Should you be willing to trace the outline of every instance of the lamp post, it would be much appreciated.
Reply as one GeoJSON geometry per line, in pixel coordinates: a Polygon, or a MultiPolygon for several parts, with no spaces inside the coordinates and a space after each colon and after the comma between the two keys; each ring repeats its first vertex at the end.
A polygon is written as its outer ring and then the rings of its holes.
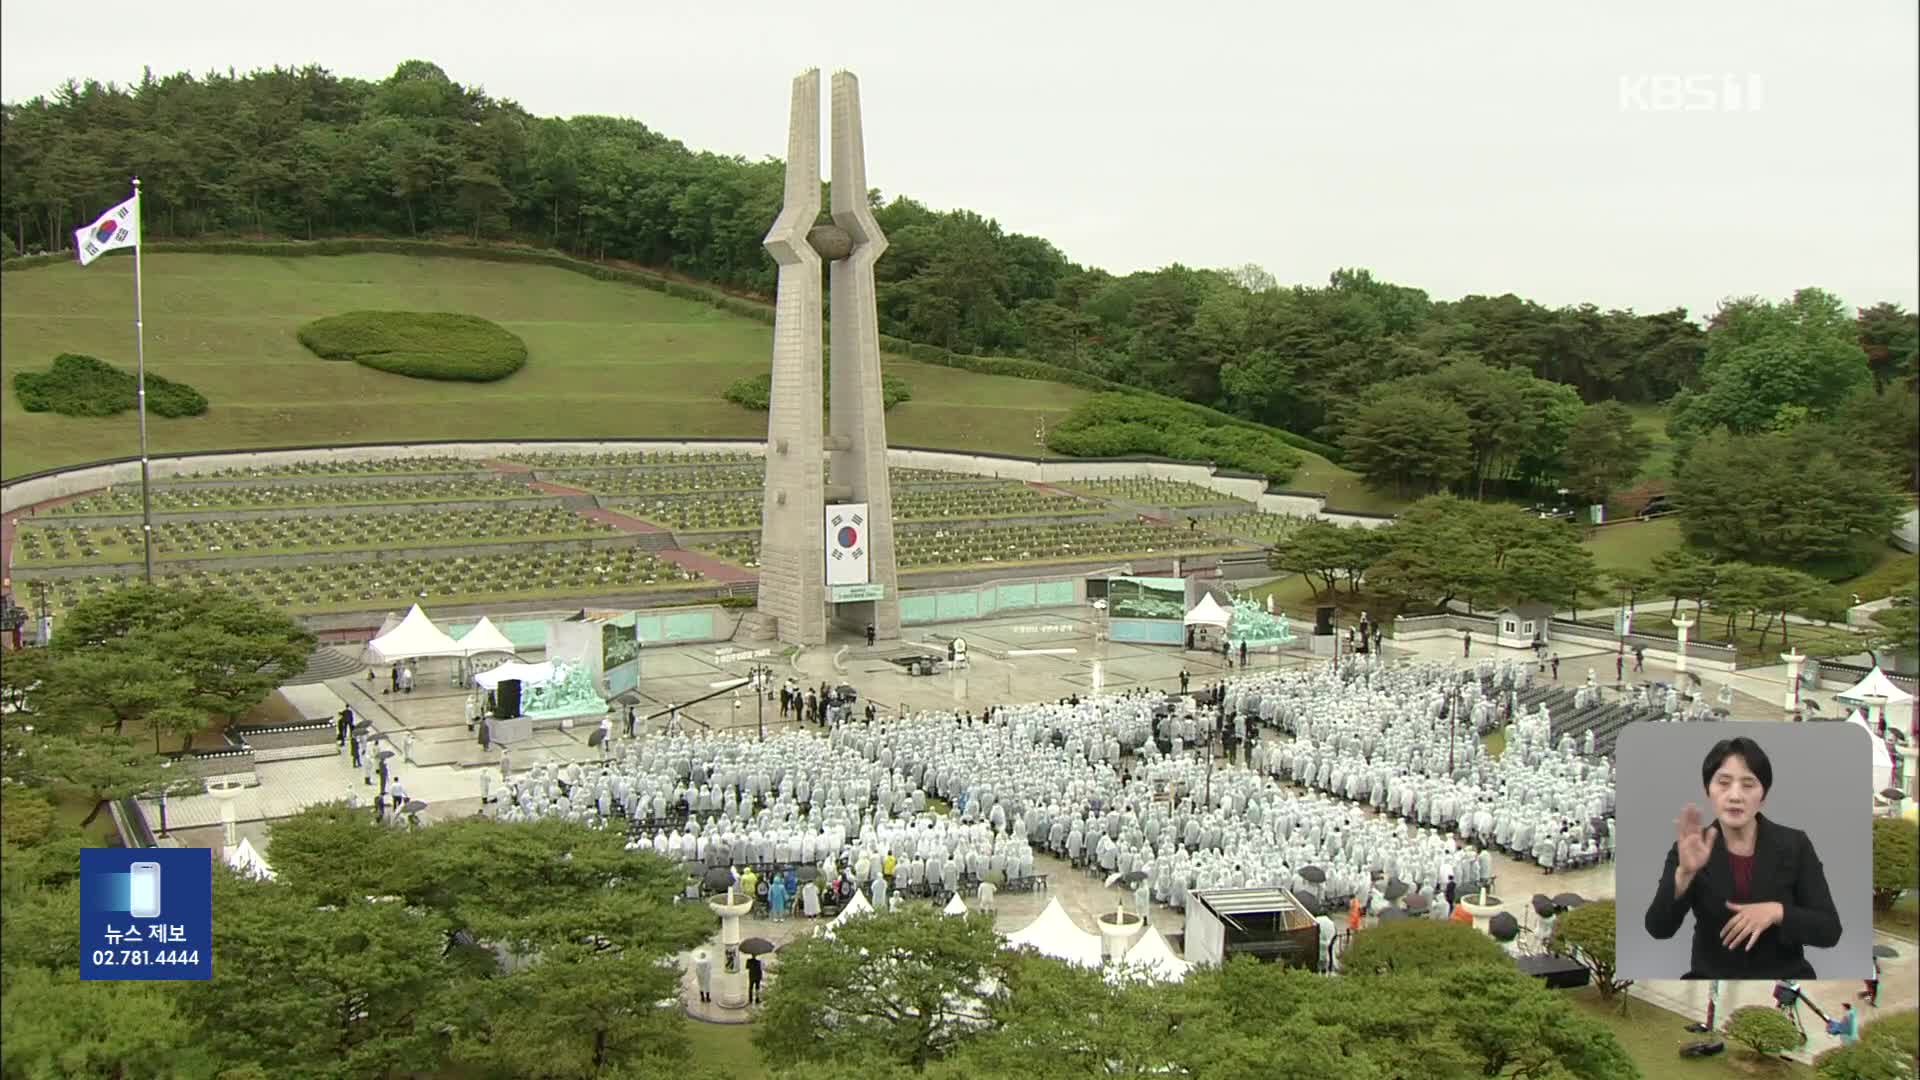
{"type": "Polygon", "coordinates": [[[763,665],[756,664],[750,671],[749,679],[756,693],[757,707],[757,723],[758,741],[764,742],[765,736],[764,716],[766,689],[771,680],[771,670],[763,665]]]}
{"type": "MultiPolygon", "coordinates": [[[[158,804],[160,822],[160,837],[168,837],[167,798],[169,783],[164,777],[159,789],[158,804]]],[[[173,760],[169,759],[160,763],[163,770],[170,769],[173,760]]]]}

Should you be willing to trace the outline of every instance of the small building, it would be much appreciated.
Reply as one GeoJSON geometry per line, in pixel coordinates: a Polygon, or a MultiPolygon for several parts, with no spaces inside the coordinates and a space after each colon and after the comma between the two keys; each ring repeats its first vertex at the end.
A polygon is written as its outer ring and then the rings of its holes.
{"type": "Polygon", "coordinates": [[[1551,642],[1552,606],[1544,602],[1527,601],[1504,608],[1495,615],[1495,644],[1505,647],[1530,649],[1538,642],[1551,642]]]}
{"type": "Polygon", "coordinates": [[[1185,914],[1184,959],[1191,964],[1221,964],[1230,956],[1245,955],[1315,971],[1319,960],[1320,929],[1314,917],[1289,890],[1268,887],[1197,890],[1188,895],[1185,914]]]}

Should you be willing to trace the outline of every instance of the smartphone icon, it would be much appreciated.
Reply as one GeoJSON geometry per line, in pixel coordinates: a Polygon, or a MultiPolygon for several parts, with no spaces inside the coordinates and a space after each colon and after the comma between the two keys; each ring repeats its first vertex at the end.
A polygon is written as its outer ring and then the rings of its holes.
{"type": "Polygon", "coordinates": [[[161,865],[154,862],[135,862],[130,867],[130,914],[135,918],[149,919],[159,917],[161,910],[161,865]]]}

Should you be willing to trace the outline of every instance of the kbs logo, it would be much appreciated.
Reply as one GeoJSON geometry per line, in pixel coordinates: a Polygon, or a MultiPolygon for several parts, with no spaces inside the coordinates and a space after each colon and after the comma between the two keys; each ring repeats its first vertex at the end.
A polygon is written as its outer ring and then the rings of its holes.
{"type": "Polygon", "coordinates": [[[1618,90],[1619,109],[1623,112],[1758,112],[1762,107],[1764,96],[1764,82],[1758,74],[1644,74],[1620,75],[1618,90]]]}

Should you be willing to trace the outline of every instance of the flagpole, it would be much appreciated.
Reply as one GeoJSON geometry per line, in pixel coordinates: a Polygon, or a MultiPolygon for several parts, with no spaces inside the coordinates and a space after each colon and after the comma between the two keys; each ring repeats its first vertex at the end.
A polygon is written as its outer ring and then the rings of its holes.
{"type": "Polygon", "coordinates": [[[142,227],[140,201],[140,181],[135,176],[132,180],[133,190],[134,246],[134,299],[136,336],[137,400],[139,420],[142,502],[142,527],[146,584],[153,584],[153,545],[151,511],[151,487],[146,408],[141,278],[142,227]]]}

